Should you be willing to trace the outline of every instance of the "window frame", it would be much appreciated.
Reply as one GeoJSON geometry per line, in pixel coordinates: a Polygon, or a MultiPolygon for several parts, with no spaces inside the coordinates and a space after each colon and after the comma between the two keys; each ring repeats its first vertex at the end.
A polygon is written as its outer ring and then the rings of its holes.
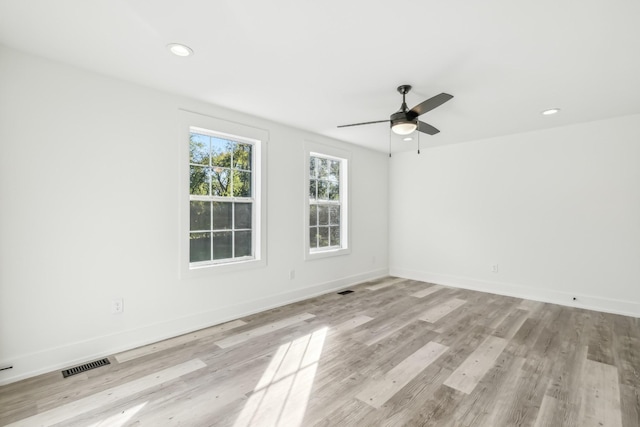
{"type": "Polygon", "coordinates": [[[220,273],[266,266],[266,150],[268,139],[268,131],[202,114],[180,109],[181,120],[180,129],[180,206],[180,276],[185,278],[198,277],[214,273],[220,273]],[[251,198],[252,208],[252,246],[253,256],[194,262],[190,262],[190,201],[201,199],[205,201],[246,202],[251,198]],[[190,152],[189,143],[192,130],[207,135],[252,145],[252,175],[251,179],[252,197],[200,196],[190,194],[190,152]]]}
{"type": "MultiPolygon", "coordinates": [[[[349,174],[351,158],[351,152],[333,146],[307,141],[305,142],[304,181],[305,185],[304,208],[304,254],[305,260],[310,260],[345,255],[351,253],[350,234],[350,202],[349,198],[350,178],[349,174]],[[309,195],[310,177],[310,161],[311,157],[316,157],[340,161],[339,194],[340,218],[340,247],[315,248],[311,248],[310,243],[310,208],[312,203],[309,195]]],[[[330,202],[326,204],[338,204],[330,202]]]]}

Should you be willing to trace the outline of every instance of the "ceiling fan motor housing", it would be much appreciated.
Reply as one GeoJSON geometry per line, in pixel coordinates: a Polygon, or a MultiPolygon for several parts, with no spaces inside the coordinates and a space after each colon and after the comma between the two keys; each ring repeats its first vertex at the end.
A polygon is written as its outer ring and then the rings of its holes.
{"type": "Polygon", "coordinates": [[[391,125],[393,126],[394,123],[404,123],[402,122],[411,123],[417,123],[417,117],[411,117],[411,115],[407,114],[409,112],[403,111],[398,111],[390,116],[391,125]]]}

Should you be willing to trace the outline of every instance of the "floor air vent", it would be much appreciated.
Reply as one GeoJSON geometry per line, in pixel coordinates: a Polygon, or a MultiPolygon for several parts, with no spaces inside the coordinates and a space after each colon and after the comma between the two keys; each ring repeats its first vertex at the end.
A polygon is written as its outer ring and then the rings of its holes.
{"type": "Polygon", "coordinates": [[[62,372],[64,378],[84,372],[90,370],[103,366],[111,364],[108,358],[103,359],[91,362],[75,367],[64,370],[62,372]]]}
{"type": "Polygon", "coordinates": [[[341,295],[345,295],[355,292],[351,290],[346,290],[344,291],[339,292],[337,293],[341,295]]]}

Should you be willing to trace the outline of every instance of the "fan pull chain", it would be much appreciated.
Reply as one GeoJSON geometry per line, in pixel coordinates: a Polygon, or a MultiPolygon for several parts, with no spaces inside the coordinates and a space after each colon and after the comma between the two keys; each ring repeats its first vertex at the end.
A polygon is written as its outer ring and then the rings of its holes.
{"type": "Polygon", "coordinates": [[[417,154],[420,154],[420,139],[418,136],[418,147],[417,154]]]}
{"type": "Polygon", "coordinates": [[[391,139],[392,139],[390,136],[389,141],[389,158],[391,158],[392,157],[391,152],[391,139]]]}

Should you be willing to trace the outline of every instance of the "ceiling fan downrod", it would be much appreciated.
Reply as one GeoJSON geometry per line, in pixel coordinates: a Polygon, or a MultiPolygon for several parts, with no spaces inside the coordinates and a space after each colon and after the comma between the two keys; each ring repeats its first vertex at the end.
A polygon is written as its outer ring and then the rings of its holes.
{"type": "Polygon", "coordinates": [[[402,93],[402,103],[401,108],[399,112],[407,113],[408,109],[405,98],[406,94],[412,89],[412,85],[402,85],[397,88],[397,90],[401,95],[402,93]]]}

